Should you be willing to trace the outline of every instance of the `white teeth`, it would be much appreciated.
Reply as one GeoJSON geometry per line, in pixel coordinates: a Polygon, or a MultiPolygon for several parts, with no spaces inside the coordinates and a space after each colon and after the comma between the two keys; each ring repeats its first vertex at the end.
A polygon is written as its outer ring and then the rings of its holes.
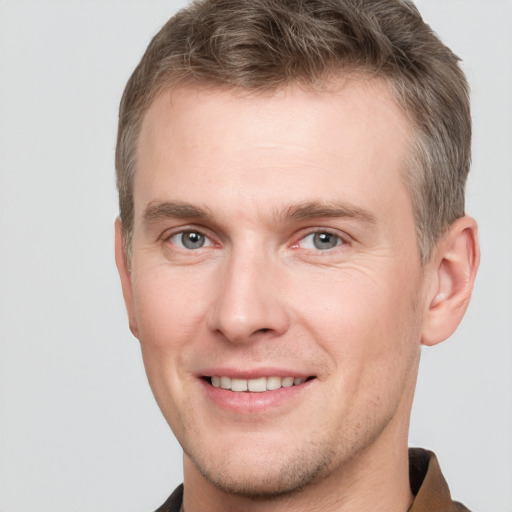
{"type": "Polygon", "coordinates": [[[306,378],[300,377],[282,377],[274,376],[251,379],[246,379],[232,378],[225,376],[211,376],[211,383],[214,387],[218,387],[236,392],[243,392],[247,391],[254,392],[263,392],[276,390],[285,387],[285,388],[299,385],[306,381],[306,378]]]}
{"type": "Polygon", "coordinates": [[[224,389],[231,389],[231,381],[232,381],[230,377],[220,377],[220,387],[224,389]]]}
{"type": "Polygon", "coordinates": [[[281,382],[282,387],[289,387],[293,386],[294,381],[293,377],[286,377],[282,379],[282,384],[281,382]]]}
{"type": "Polygon", "coordinates": [[[240,392],[245,391],[247,391],[248,387],[248,381],[244,379],[242,379],[232,378],[231,383],[231,390],[234,391],[240,392]]]}
{"type": "Polygon", "coordinates": [[[266,377],[262,377],[262,378],[248,380],[248,390],[252,392],[263,392],[267,390],[267,381],[266,377]]]}
{"type": "Polygon", "coordinates": [[[268,377],[267,380],[267,390],[276,390],[280,388],[281,386],[282,379],[279,377],[268,377]]]}

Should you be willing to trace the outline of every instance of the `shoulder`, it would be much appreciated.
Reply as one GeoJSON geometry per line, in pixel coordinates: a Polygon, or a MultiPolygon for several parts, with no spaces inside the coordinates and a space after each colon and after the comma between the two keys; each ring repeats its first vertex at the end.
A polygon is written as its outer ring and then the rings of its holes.
{"type": "Polygon", "coordinates": [[[159,507],[155,512],[180,512],[182,504],[183,496],[183,484],[177,487],[167,500],[166,500],[164,504],[159,507]]]}

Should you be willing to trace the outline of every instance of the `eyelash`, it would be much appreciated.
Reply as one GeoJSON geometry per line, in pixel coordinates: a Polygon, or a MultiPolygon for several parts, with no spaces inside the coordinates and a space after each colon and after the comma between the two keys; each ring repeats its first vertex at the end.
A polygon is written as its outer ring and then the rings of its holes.
{"type": "MultiPolygon", "coordinates": [[[[211,237],[206,234],[200,229],[191,228],[178,230],[162,237],[164,241],[181,250],[193,252],[201,249],[213,247],[220,247],[220,244],[213,241],[211,237]],[[196,247],[186,247],[183,238],[187,234],[191,235],[195,234],[202,238],[204,243],[196,247]],[[178,242],[172,240],[181,237],[178,242]]],[[[318,228],[300,236],[291,246],[292,249],[300,249],[302,244],[310,237],[314,238],[326,235],[330,237],[334,237],[335,241],[334,245],[322,248],[314,247],[303,247],[303,249],[317,253],[323,253],[331,251],[337,248],[348,244],[347,237],[331,230],[318,228]]],[[[329,246],[330,239],[324,242],[329,246]]],[[[322,240],[315,241],[322,243],[322,240]]],[[[315,244],[314,239],[311,244],[315,244]]]]}
{"type": "Polygon", "coordinates": [[[191,229],[183,229],[179,231],[170,233],[170,234],[164,237],[164,240],[169,243],[180,248],[181,250],[192,251],[200,249],[207,247],[213,247],[219,244],[214,243],[211,238],[199,229],[189,228],[191,229]],[[202,238],[206,245],[201,245],[195,248],[187,247],[184,244],[183,237],[188,234],[190,235],[195,234],[202,238]],[[181,248],[177,243],[172,240],[178,237],[181,237],[181,248]]]}
{"type": "MultiPolygon", "coordinates": [[[[317,247],[309,247],[304,249],[320,253],[329,251],[335,249],[340,246],[348,244],[345,238],[338,233],[325,229],[317,229],[306,234],[300,237],[298,241],[292,245],[292,248],[296,249],[300,248],[300,244],[307,240],[310,236],[313,240],[312,241],[313,245],[315,243],[314,238],[324,236],[322,235],[327,235],[336,239],[335,244],[330,247],[319,248],[317,247]]],[[[322,243],[322,240],[315,240],[318,242],[322,243]]],[[[329,241],[325,243],[329,245],[329,241]]]]}

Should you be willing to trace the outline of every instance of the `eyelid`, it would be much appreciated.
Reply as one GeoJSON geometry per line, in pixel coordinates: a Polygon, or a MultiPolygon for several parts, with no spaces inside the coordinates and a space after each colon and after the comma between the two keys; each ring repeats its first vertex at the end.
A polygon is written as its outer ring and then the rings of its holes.
{"type": "Polygon", "coordinates": [[[318,252],[318,253],[332,251],[341,246],[349,245],[352,239],[351,237],[344,232],[341,232],[333,228],[319,227],[305,229],[297,236],[291,246],[292,249],[300,249],[300,243],[309,236],[320,234],[324,233],[332,235],[338,238],[340,242],[333,247],[329,249],[317,249],[311,248],[305,249],[308,250],[318,252]]]}
{"type": "MultiPolygon", "coordinates": [[[[302,229],[294,238],[294,242],[289,246],[293,249],[299,249],[302,241],[307,237],[316,234],[323,233],[327,233],[337,237],[341,242],[332,248],[323,250],[319,249],[306,249],[317,252],[326,252],[331,251],[341,246],[350,245],[354,239],[346,233],[330,227],[311,227],[302,229]]],[[[196,232],[205,236],[209,243],[206,247],[221,247],[221,243],[217,241],[217,237],[213,236],[210,229],[192,224],[187,225],[182,225],[167,229],[162,232],[158,239],[162,241],[171,243],[170,239],[175,236],[188,232],[196,232]]],[[[191,249],[183,249],[188,251],[191,249]]],[[[171,244],[175,246],[176,244],[171,244]]]]}
{"type": "MultiPolygon", "coordinates": [[[[176,227],[167,229],[160,235],[159,240],[166,242],[171,243],[170,240],[177,235],[181,235],[188,232],[195,232],[204,236],[209,242],[205,247],[219,247],[220,245],[211,234],[210,230],[205,228],[194,225],[183,225],[176,227]]],[[[181,249],[187,250],[191,250],[189,249],[179,247],[181,249]]],[[[172,245],[176,247],[176,244],[172,244],[172,245]]]]}

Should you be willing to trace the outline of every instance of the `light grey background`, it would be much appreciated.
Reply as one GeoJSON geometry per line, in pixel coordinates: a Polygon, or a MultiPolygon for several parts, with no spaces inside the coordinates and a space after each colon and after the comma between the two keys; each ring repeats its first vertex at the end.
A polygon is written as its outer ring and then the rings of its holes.
{"type": "MultiPolygon", "coordinates": [[[[145,378],[137,342],[128,331],[113,256],[113,221],[117,212],[113,165],[117,107],[123,86],[153,34],[183,1],[143,0],[31,0],[0,0],[0,512],[151,512],[181,480],[181,453],[153,400],[145,378]]],[[[472,305],[458,333],[448,342],[424,352],[412,422],[411,443],[436,450],[454,495],[475,511],[512,512],[512,206],[512,2],[503,0],[425,0],[417,2],[427,20],[463,59],[473,90],[475,138],[473,170],[468,189],[468,211],[479,219],[483,257],[472,305]]]]}

